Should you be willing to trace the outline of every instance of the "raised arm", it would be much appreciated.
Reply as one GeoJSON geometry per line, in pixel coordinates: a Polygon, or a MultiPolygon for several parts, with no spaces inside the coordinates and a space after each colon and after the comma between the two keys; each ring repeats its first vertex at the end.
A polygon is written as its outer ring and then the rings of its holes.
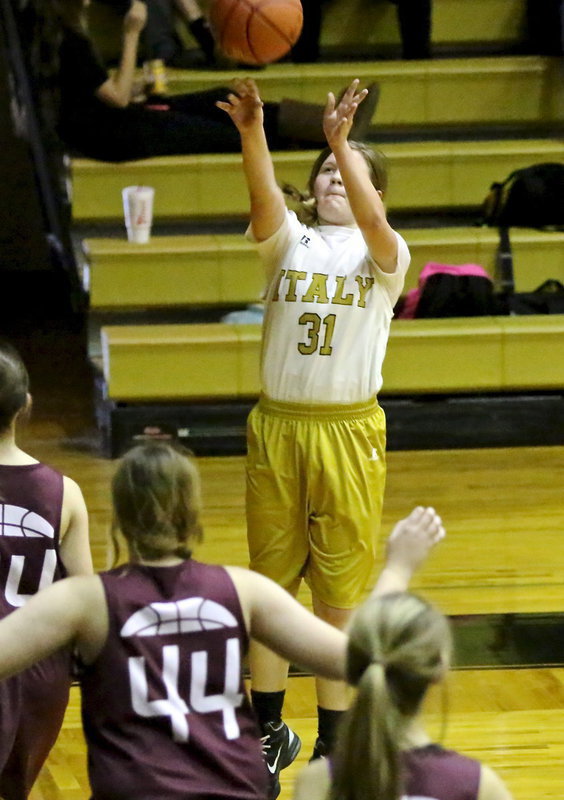
{"type": "Polygon", "coordinates": [[[354,79],[337,105],[333,93],[329,93],[324,115],[324,131],[329,145],[335,157],[351,208],[355,220],[363,235],[371,256],[383,272],[395,273],[397,261],[397,237],[388,222],[381,194],[373,185],[364,161],[357,152],[350,147],[347,138],[351,130],[356,110],[367,94],[367,89],[357,93],[359,81],[354,79]]]}
{"type": "Polygon", "coordinates": [[[406,518],[401,520],[396,524],[387,541],[385,563],[373,591],[373,595],[378,595],[407,590],[412,577],[426,559],[433,548],[445,535],[445,531],[442,521],[433,508],[417,506],[406,518]]]}
{"type": "Polygon", "coordinates": [[[243,167],[250,199],[250,216],[252,231],[255,238],[259,242],[270,238],[282,225],[286,208],[283,194],[276,181],[272,159],[267,142],[263,124],[263,105],[255,82],[250,79],[234,81],[235,92],[229,94],[226,102],[218,102],[217,106],[225,111],[238,129],[241,139],[243,167]]]}
{"type": "Polygon", "coordinates": [[[147,17],[147,4],[141,0],[132,0],[131,6],[123,19],[123,40],[122,51],[118,68],[96,91],[96,96],[106,104],[119,107],[126,107],[129,103],[132,96],[140,35],[146,23],[147,17]]]}

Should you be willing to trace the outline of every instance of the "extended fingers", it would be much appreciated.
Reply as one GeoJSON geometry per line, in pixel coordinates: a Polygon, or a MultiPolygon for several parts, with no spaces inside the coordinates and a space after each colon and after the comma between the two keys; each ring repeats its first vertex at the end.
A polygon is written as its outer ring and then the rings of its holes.
{"type": "Polygon", "coordinates": [[[411,530],[414,533],[423,533],[434,542],[441,540],[446,534],[441,518],[437,513],[433,507],[416,506],[404,521],[405,527],[401,525],[395,528],[391,535],[391,538],[401,535],[403,531],[411,530]]]}
{"type": "Polygon", "coordinates": [[[441,518],[437,513],[433,507],[419,507],[413,511],[417,512],[416,517],[418,525],[422,531],[429,535],[434,542],[438,541],[443,538],[446,534],[441,518]]]}
{"type": "Polygon", "coordinates": [[[354,79],[345,91],[341,99],[341,102],[345,101],[346,102],[350,102],[355,95],[359,84],[359,79],[354,79]]]}
{"type": "Polygon", "coordinates": [[[233,83],[233,87],[239,98],[250,98],[254,100],[257,105],[262,105],[257,85],[253,79],[249,78],[242,79],[234,79],[233,83]]]}
{"type": "Polygon", "coordinates": [[[229,114],[232,114],[237,108],[241,101],[239,96],[231,92],[228,93],[226,101],[216,101],[215,105],[229,114]]]}
{"type": "Polygon", "coordinates": [[[359,92],[357,91],[359,83],[359,79],[355,79],[344,92],[339,102],[339,105],[349,106],[353,103],[357,105],[369,94],[367,89],[363,89],[359,92]]]}
{"type": "Polygon", "coordinates": [[[250,79],[235,79],[232,83],[233,91],[230,91],[227,95],[226,101],[217,101],[215,105],[226,112],[233,118],[239,110],[244,112],[245,107],[249,109],[249,106],[261,107],[263,103],[259,96],[258,89],[254,81],[250,79]]]}
{"type": "Polygon", "coordinates": [[[357,107],[368,95],[368,89],[363,89],[363,90],[354,96],[353,101],[356,105],[357,107]]]}

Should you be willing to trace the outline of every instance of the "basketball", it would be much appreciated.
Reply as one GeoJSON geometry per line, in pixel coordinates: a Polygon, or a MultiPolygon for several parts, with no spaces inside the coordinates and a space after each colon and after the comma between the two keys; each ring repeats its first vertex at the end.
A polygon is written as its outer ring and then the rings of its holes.
{"type": "Polygon", "coordinates": [[[244,64],[253,65],[262,65],[274,62],[286,55],[297,40],[302,29],[303,15],[300,0],[212,0],[209,9],[210,24],[218,47],[227,57],[244,64]]]}

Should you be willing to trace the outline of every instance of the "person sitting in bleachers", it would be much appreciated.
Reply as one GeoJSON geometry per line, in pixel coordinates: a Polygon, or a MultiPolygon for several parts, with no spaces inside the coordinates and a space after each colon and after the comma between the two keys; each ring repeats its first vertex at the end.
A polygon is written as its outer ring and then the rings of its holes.
{"type": "MultiPolygon", "coordinates": [[[[146,24],[147,6],[140,0],[133,0],[123,19],[123,48],[117,69],[110,76],[98,57],[86,27],[86,0],[31,0],[28,44],[32,69],[48,79],[42,83],[55,99],[53,115],[58,136],[71,153],[105,161],[115,162],[147,158],[154,156],[239,151],[240,145],[236,130],[215,103],[225,97],[229,89],[221,87],[202,92],[177,95],[151,96],[138,103],[132,102],[140,36],[146,24]]],[[[283,100],[279,103],[264,103],[265,125],[270,146],[274,149],[317,147],[324,139],[321,106],[292,100],[283,100]]],[[[355,136],[364,138],[377,101],[377,92],[365,101],[363,112],[355,122],[355,136]]]]}

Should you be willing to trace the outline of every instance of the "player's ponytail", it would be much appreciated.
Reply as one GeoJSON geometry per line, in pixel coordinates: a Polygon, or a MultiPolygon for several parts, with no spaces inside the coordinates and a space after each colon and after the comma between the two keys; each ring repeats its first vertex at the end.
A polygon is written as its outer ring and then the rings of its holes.
{"type": "Polygon", "coordinates": [[[150,443],[134,447],[124,456],[111,482],[114,513],[112,537],[116,562],[119,557],[119,542],[116,534],[118,529],[125,539],[133,559],[157,560],[169,556],[184,558],[190,557],[192,544],[202,540],[200,478],[196,467],[187,454],[165,443],[150,443]]]}
{"type": "Polygon", "coordinates": [[[292,202],[289,204],[295,206],[296,213],[300,222],[310,226],[316,224],[318,219],[315,199],[309,191],[302,192],[291,184],[285,183],[282,186],[282,190],[285,196],[292,202]]]}
{"type": "Polygon", "coordinates": [[[350,709],[344,716],[333,758],[333,779],[329,795],[330,800],[365,800],[372,797],[381,800],[397,800],[403,793],[400,754],[407,728],[419,709],[427,688],[443,676],[450,656],[451,641],[448,623],[443,615],[420,598],[407,593],[387,595],[367,601],[354,615],[349,631],[347,674],[348,682],[357,687],[357,695],[350,709]]]}

